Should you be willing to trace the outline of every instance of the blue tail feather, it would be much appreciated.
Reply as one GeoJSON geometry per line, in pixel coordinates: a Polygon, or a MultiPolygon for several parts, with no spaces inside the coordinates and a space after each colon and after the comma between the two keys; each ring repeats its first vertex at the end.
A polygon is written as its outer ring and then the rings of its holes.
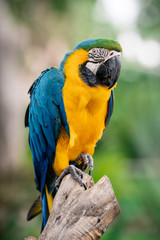
{"type": "Polygon", "coordinates": [[[42,223],[41,232],[42,232],[47,222],[48,216],[49,214],[47,202],[46,191],[44,191],[42,198],[42,223]]]}

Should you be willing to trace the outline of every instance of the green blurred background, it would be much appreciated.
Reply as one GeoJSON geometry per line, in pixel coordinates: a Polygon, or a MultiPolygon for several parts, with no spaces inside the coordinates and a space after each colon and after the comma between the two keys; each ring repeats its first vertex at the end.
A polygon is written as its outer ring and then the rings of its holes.
{"type": "Polygon", "coordinates": [[[28,144],[28,129],[24,128],[23,119],[29,98],[27,91],[32,83],[39,75],[41,71],[54,65],[58,66],[65,53],[82,40],[95,37],[102,37],[117,40],[121,43],[123,50],[122,70],[115,93],[115,99],[114,112],[107,130],[98,144],[94,156],[95,164],[93,176],[96,183],[103,175],[107,175],[110,179],[121,209],[121,214],[109,228],[102,238],[106,240],[160,240],[160,148],[159,144],[160,130],[160,68],[160,0],[154,0],[43,0],[1,0],[0,5],[0,127],[0,233],[2,240],[15,239],[19,240],[29,235],[38,236],[40,231],[41,223],[41,215],[30,222],[26,221],[27,211],[38,194],[35,189],[33,168],[30,150],[28,144]]]}

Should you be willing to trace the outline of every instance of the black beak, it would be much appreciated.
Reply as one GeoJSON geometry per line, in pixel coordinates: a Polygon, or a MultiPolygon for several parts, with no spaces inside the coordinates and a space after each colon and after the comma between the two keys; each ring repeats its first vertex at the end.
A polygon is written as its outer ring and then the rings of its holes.
{"type": "Polygon", "coordinates": [[[97,80],[99,84],[104,86],[108,86],[109,89],[112,88],[117,81],[119,77],[121,68],[121,58],[120,56],[116,56],[108,60],[104,63],[100,65],[97,71],[96,76],[97,80]]]}

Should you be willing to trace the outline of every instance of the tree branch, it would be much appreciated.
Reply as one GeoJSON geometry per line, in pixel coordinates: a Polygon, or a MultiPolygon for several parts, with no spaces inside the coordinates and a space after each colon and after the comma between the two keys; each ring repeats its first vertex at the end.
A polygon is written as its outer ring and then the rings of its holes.
{"type": "MultiPolygon", "coordinates": [[[[75,240],[79,239],[84,240],[93,240],[100,239],[108,227],[120,212],[120,209],[110,182],[107,176],[103,176],[95,185],[92,178],[92,177],[84,173],[84,177],[83,179],[87,186],[87,190],[86,191],[73,179],[71,175],[67,175],[63,180],[59,189],[55,197],[50,216],[47,223],[45,228],[38,239],[39,240],[48,240],[52,239],[57,240],[75,240]]],[[[31,238],[26,238],[26,240],[35,240],[35,238],[29,237],[31,238]]]]}

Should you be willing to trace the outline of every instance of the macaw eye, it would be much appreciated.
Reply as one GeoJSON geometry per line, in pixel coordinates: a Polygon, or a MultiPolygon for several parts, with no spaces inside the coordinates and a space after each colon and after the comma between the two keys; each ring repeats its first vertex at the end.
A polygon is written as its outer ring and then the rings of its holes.
{"type": "Polygon", "coordinates": [[[96,49],[92,49],[92,54],[95,55],[96,55],[97,52],[96,49]]]}

